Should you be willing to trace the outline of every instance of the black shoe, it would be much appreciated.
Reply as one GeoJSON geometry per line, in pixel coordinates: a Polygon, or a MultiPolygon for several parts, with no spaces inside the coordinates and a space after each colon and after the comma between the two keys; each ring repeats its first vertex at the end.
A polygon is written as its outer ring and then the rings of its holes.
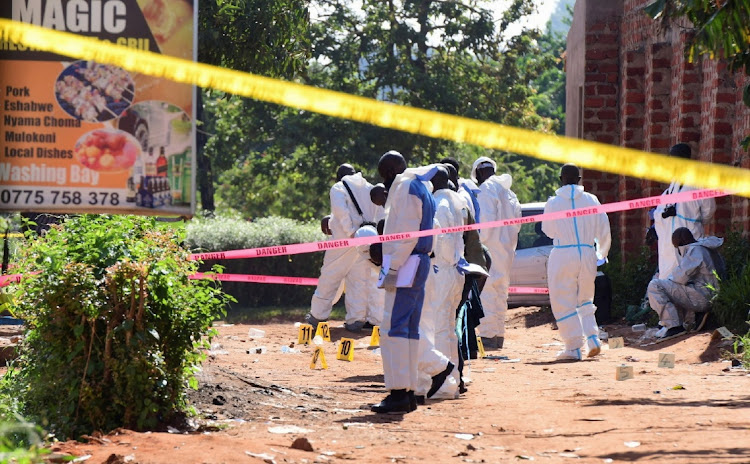
{"type": "Polygon", "coordinates": [[[462,394],[467,392],[468,390],[468,389],[463,381],[461,381],[459,385],[459,393],[462,394]]]}
{"type": "Polygon", "coordinates": [[[485,350],[488,350],[496,348],[495,339],[495,337],[481,337],[481,339],[482,345],[485,350]]]}
{"type": "MultiPolygon", "coordinates": [[[[417,400],[417,395],[412,391],[408,391],[408,395],[410,403],[410,412],[417,410],[417,405],[420,404],[418,398],[417,400]]],[[[421,404],[424,404],[424,399],[423,399],[421,404]]]]}
{"type": "Polygon", "coordinates": [[[432,377],[432,382],[430,390],[427,393],[426,398],[430,398],[441,388],[448,376],[454,370],[454,365],[450,362],[448,362],[446,369],[438,374],[432,377]]]}
{"type": "Polygon", "coordinates": [[[496,337],[494,337],[495,345],[496,348],[498,349],[502,349],[503,347],[504,341],[504,337],[498,336],[496,337]]]}
{"type": "Polygon", "coordinates": [[[344,325],[345,329],[351,332],[356,333],[360,333],[363,328],[366,322],[362,321],[356,321],[352,323],[345,323],[344,325]]]}
{"type": "Polygon", "coordinates": [[[412,412],[411,403],[408,395],[405,390],[393,390],[385,399],[378,404],[371,407],[371,411],[382,414],[402,414],[412,412]]]}
{"type": "Polygon", "coordinates": [[[668,329],[664,336],[656,339],[656,342],[660,342],[668,340],[677,337],[686,333],[686,329],[682,326],[677,326],[668,329]]]}
{"type": "Polygon", "coordinates": [[[424,395],[415,395],[415,400],[417,405],[425,405],[426,400],[424,395]]]}
{"type": "Polygon", "coordinates": [[[363,326],[362,329],[366,330],[370,330],[374,328],[374,325],[368,321],[366,321],[363,326]]]}

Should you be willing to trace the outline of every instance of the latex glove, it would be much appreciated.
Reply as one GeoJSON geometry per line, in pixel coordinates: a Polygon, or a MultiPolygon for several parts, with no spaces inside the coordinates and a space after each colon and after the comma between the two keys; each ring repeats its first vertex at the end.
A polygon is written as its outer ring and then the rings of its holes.
{"type": "Polygon", "coordinates": [[[395,289],[397,280],[397,270],[389,269],[382,282],[379,288],[391,289],[395,289]]]}

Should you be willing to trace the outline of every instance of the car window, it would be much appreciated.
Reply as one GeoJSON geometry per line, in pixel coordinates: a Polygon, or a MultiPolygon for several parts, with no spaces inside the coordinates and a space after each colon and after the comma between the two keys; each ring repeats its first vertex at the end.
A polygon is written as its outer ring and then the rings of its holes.
{"type": "MultiPolygon", "coordinates": [[[[553,241],[544,235],[540,235],[537,231],[541,232],[540,223],[528,223],[522,225],[519,234],[518,243],[516,249],[519,250],[540,246],[551,245],[553,241]]],[[[542,214],[544,210],[538,209],[524,209],[521,216],[525,217],[542,214]]]]}

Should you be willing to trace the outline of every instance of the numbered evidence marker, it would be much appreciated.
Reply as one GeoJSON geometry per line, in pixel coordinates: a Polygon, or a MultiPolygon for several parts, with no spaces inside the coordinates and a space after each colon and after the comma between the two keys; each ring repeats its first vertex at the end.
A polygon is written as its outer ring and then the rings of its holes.
{"type": "Polygon", "coordinates": [[[341,338],[339,345],[337,356],[337,360],[353,361],[354,353],[354,340],[346,338],[341,338]]]}
{"type": "Polygon", "coordinates": [[[633,379],[634,377],[634,371],[633,366],[622,365],[617,367],[616,368],[616,380],[620,381],[624,380],[633,379]]]}
{"type": "Polygon", "coordinates": [[[624,346],[624,341],[623,337],[615,337],[609,339],[608,344],[610,349],[616,349],[623,348],[624,346]]]}
{"type": "Polygon", "coordinates": [[[322,337],[324,341],[330,342],[331,341],[330,334],[330,329],[328,323],[329,322],[319,322],[317,328],[315,335],[316,336],[320,336],[322,337]]]}
{"type": "Polygon", "coordinates": [[[379,346],[380,336],[380,327],[378,326],[374,326],[372,330],[372,333],[370,342],[369,346],[374,347],[379,346]]]}
{"type": "Polygon", "coordinates": [[[320,360],[322,369],[328,369],[328,367],[323,349],[320,345],[314,351],[310,366],[310,369],[316,369],[317,362],[320,360]]]}
{"type": "Polygon", "coordinates": [[[482,342],[481,337],[478,336],[476,339],[477,340],[478,352],[478,358],[481,359],[486,357],[486,353],[482,342]]]}
{"type": "Polygon", "coordinates": [[[675,353],[658,353],[658,367],[663,368],[675,368],[675,353]]]}
{"type": "Polygon", "coordinates": [[[299,328],[298,337],[298,344],[310,344],[312,339],[313,329],[310,324],[300,324],[299,328]]]}

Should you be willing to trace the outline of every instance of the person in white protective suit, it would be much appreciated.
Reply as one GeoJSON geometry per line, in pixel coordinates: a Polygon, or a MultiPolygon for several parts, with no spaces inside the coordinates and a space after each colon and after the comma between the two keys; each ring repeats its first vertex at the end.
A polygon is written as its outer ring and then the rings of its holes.
{"type": "Polygon", "coordinates": [[[647,292],[651,308],[655,310],[659,316],[662,326],[656,334],[657,341],[666,340],[684,333],[686,329],[683,325],[688,314],[705,312],[710,309],[711,299],[720,286],[716,274],[723,275],[725,267],[724,262],[717,250],[723,243],[723,239],[712,236],[696,239],[688,228],[682,227],[675,230],[670,240],[678,255],[678,264],[667,279],[653,279],[649,284],[647,292]]]}
{"type": "MultiPolygon", "coordinates": [[[[480,237],[484,245],[488,247],[493,262],[489,270],[490,275],[481,294],[481,301],[485,316],[478,327],[484,349],[503,349],[505,334],[505,320],[508,307],[507,303],[511,269],[518,240],[520,225],[480,229],[480,237]]],[[[516,195],[511,189],[512,179],[509,174],[495,175],[497,164],[488,157],[481,157],[474,162],[472,169],[472,177],[480,187],[478,198],[481,219],[481,223],[521,217],[521,206],[516,195]]]]}
{"type": "MultiPolygon", "coordinates": [[[[607,257],[611,244],[611,239],[609,219],[604,212],[542,222],[542,231],[554,241],[548,262],[548,281],[551,307],[566,349],[557,354],[557,360],[578,360],[582,358],[581,349],[585,342],[588,357],[597,356],[601,350],[598,326],[595,317],[596,307],[593,302],[595,287],[597,261],[607,257]]],[[[544,214],[597,206],[601,203],[596,196],[584,191],[584,187],[579,184],[581,178],[578,166],[567,164],[560,169],[561,186],[545,205],[544,214]]]]}
{"type": "MultiPolygon", "coordinates": [[[[425,293],[425,284],[430,268],[429,254],[432,250],[433,236],[387,241],[382,244],[383,265],[381,285],[386,291],[385,305],[381,330],[381,354],[383,362],[385,387],[389,392],[385,399],[371,408],[375,413],[406,413],[416,410],[417,404],[414,392],[417,388],[419,343],[419,325],[425,293]],[[398,280],[401,272],[401,286],[396,287],[398,280]]],[[[402,155],[395,151],[389,151],[380,158],[378,170],[388,191],[384,235],[432,229],[435,212],[435,201],[425,183],[434,172],[433,168],[406,169],[406,163],[402,155]]]]}
{"type": "MultiPolygon", "coordinates": [[[[423,404],[424,398],[447,399],[456,399],[459,394],[458,349],[458,339],[456,333],[456,309],[461,300],[464,278],[457,267],[462,260],[464,251],[463,232],[436,235],[431,271],[425,285],[425,297],[419,329],[420,333],[419,376],[416,394],[418,404],[423,404]]],[[[463,226],[467,212],[464,199],[449,188],[449,173],[445,167],[438,165],[438,171],[432,178],[436,208],[434,228],[445,228],[463,226]]]]}
{"type": "MultiPolygon", "coordinates": [[[[367,314],[370,294],[378,291],[376,287],[377,276],[371,272],[371,264],[367,262],[366,258],[353,247],[328,249],[325,254],[318,285],[312,298],[310,311],[305,318],[305,322],[315,327],[322,321],[326,321],[330,315],[333,305],[340,295],[339,291],[343,283],[346,290],[345,302],[346,312],[345,329],[358,333],[368,323],[367,314]]],[[[382,208],[370,202],[370,191],[373,186],[348,164],[342,164],[337,171],[337,181],[330,190],[331,214],[327,228],[334,240],[351,239],[363,223],[373,223],[383,215],[382,208]]]]}
{"type": "MultiPolygon", "coordinates": [[[[654,227],[658,240],[657,244],[658,254],[658,279],[668,279],[672,271],[677,265],[677,255],[671,241],[671,236],[676,229],[682,227],[688,228],[696,239],[704,237],[704,227],[712,218],[716,210],[716,201],[712,198],[697,200],[672,204],[660,204],[654,212],[654,227]]],[[[670,150],[670,155],[686,159],[691,159],[691,150],[689,145],[681,143],[673,146],[670,150]]],[[[674,180],[662,195],[696,190],[695,188],[683,185],[674,180]]]]}
{"type": "Polygon", "coordinates": [[[456,171],[456,179],[457,183],[455,183],[457,193],[463,198],[466,203],[471,209],[474,222],[480,222],[480,207],[477,197],[480,191],[480,189],[472,179],[458,178],[458,175],[460,166],[457,160],[452,157],[446,157],[439,162],[451,165],[456,171]]]}

